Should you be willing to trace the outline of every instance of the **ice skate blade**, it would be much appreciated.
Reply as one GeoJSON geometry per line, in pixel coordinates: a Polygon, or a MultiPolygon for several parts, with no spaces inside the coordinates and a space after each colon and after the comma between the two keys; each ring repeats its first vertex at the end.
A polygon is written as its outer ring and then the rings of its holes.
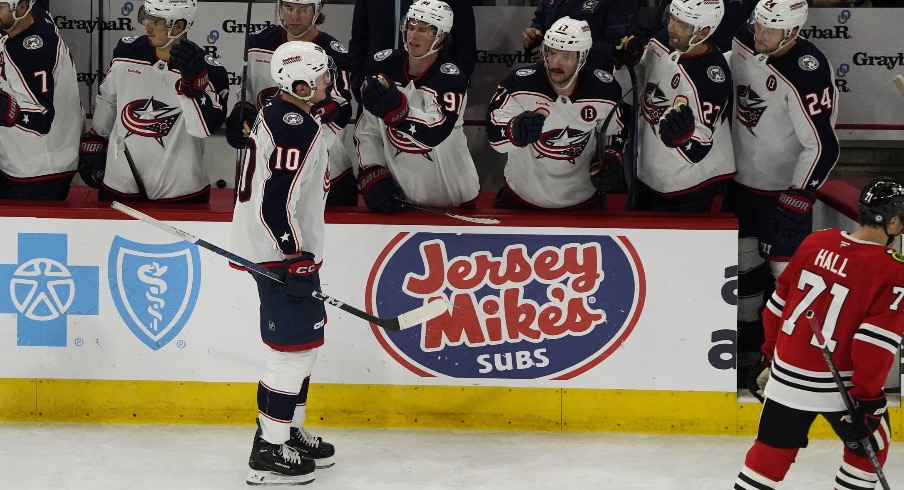
{"type": "Polygon", "coordinates": [[[304,475],[290,476],[277,473],[265,470],[257,470],[251,469],[246,479],[246,483],[251,486],[268,485],[305,485],[314,481],[314,473],[309,473],[304,475]]]}
{"type": "Polygon", "coordinates": [[[335,462],[333,456],[317,459],[313,459],[316,465],[316,469],[325,469],[334,466],[335,462]]]}

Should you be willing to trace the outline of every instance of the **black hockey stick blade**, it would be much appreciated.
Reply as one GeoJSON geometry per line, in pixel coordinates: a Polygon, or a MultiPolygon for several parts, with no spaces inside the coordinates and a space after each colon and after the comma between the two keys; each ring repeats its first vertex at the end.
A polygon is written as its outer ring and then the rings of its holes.
{"type": "Polygon", "coordinates": [[[396,200],[405,206],[423,211],[446,216],[463,221],[479,224],[493,225],[501,223],[498,219],[492,218],[483,218],[466,216],[422,205],[397,197],[395,197],[396,200]]]}
{"type": "Polygon", "coordinates": [[[129,149],[123,137],[117,137],[116,142],[117,154],[120,149],[124,152],[128,165],[132,174],[141,197],[145,199],[149,199],[146,188],[135,164],[129,149]]]}
{"type": "MultiPolygon", "coordinates": [[[[422,306],[401,314],[395,317],[383,318],[372,315],[316,290],[311,296],[317,299],[376,325],[389,331],[399,331],[426,322],[448,311],[448,303],[443,299],[435,299],[422,306]]],[[[248,270],[280,283],[284,283],[283,278],[275,272],[263,267],[256,263],[246,259],[145,214],[121,203],[114,201],[111,206],[112,208],[179,238],[188,241],[228,259],[235,263],[247,268],[248,270]]]]}
{"type": "MultiPolygon", "coordinates": [[[[847,408],[848,413],[852,420],[856,416],[854,403],[850,394],[846,388],[834,362],[832,358],[832,354],[828,347],[822,331],[821,327],[814,317],[814,311],[808,310],[805,315],[812,331],[815,336],[821,352],[847,408]]],[[[864,449],[872,467],[878,478],[879,482],[884,490],[890,490],[888,483],[877,457],[869,436],[858,441],[864,449]]]]}

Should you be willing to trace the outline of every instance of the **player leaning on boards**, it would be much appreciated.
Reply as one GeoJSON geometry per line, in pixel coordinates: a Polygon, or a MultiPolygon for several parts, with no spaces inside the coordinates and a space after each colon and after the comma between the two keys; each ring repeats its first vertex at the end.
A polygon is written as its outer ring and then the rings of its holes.
{"type": "Polygon", "coordinates": [[[771,290],[771,283],[812,228],[812,207],[817,189],[822,185],[838,159],[840,148],[834,129],[838,101],[831,67],[827,59],[811,42],[797,36],[807,18],[806,0],[762,0],[755,7],[750,29],[740,29],[734,39],[730,62],[736,96],[736,108],[732,131],[737,173],[726,194],[723,210],[735,213],[739,221],[739,266],[738,339],[739,367],[751,364],[744,354],[758,352],[762,339],[762,327],[758,318],[763,306],[764,292],[771,290]]]}
{"type": "Polygon", "coordinates": [[[439,207],[454,207],[472,205],[479,192],[479,184],[476,170],[464,136],[462,115],[467,103],[466,93],[468,79],[445,53],[450,40],[449,33],[453,25],[453,12],[447,3],[436,0],[417,0],[411,5],[402,24],[405,34],[405,50],[384,50],[376,53],[368,65],[361,91],[361,103],[364,109],[355,131],[359,162],[358,185],[367,206],[377,212],[399,212],[403,205],[395,198],[402,197],[417,204],[439,207]]]}
{"type": "Polygon", "coordinates": [[[84,127],[84,113],[80,105],[76,74],[69,50],[60,38],[49,18],[39,8],[36,13],[31,11],[35,0],[1,0],[0,5],[0,27],[5,33],[0,41],[0,199],[65,200],[78,163],[78,139],[84,127]]]}
{"type": "MultiPolygon", "coordinates": [[[[273,51],[287,41],[306,41],[314,43],[321,47],[337,65],[338,77],[326,99],[319,104],[314,112],[323,124],[335,125],[337,131],[346,126],[351,116],[350,94],[348,67],[349,63],[347,48],[330,35],[320,31],[317,26],[324,21],[321,0],[278,0],[277,7],[279,23],[248,37],[248,77],[246,94],[243,101],[238,101],[226,121],[225,133],[229,144],[236,149],[244,149],[248,139],[246,133],[256,118],[257,113],[278,91],[270,74],[269,65],[273,51]]],[[[357,187],[352,158],[343,143],[342,133],[349,130],[342,129],[339,137],[330,149],[330,190],[327,205],[357,205],[357,187]]]]}
{"type": "Polygon", "coordinates": [[[219,129],[225,118],[225,106],[228,93],[228,81],[225,69],[200,47],[186,38],[196,15],[197,0],[146,0],[138,12],[138,20],[146,28],[146,35],[122,38],[114,50],[111,65],[97,95],[92,130],[82,140],[80,169],[83,179],[93,187],[100,187],[98,199],[104,201],[209,202],[210,180],[202,164],[203,139],[219,129]],[[134,169],[127,158],[128,154],[134,161],[134,169]],[[111,138],[114,144],[106,145],[111,138]]]}
{"type": "Polygon", "coordinates": [[[772,367],[761,372],[759,385],[751,383],[751,393],[761,399],[765,398],[756,441],[747,454],[745,464],[733,488],[742,490],[775,488],[784,478],[800,448],[806,447],[808,430],[818,414],[824,416],[845,444],[843,462],[836,475],[835,489],[871,489],[878,480],[859,441],[869,436],[881,464],[886,460],[891,436],[883,387],[904,333],[904,256],[887,247],[904,230],[904,185],[892,178],[877,178],[863,188],[859,200],[859,227],[851,234],[834,229],[815,232],[804,240],[778,279],[778,285],[763,314],[766,338],[762,351],[772,367]],[[855,403],[855,418],[846,417],[845,405],[805,317],[810,310],[822,328],[834,361],[855,403]]]}
{"type": "Polygon", "coordinates": [[[256,433],[249,463],[251,470],[247,479],[249,484],[296,484],[312,481],[314,467],[323,468],[332,466],[333,446],[310,434],[302,426],[305,420],[309,381],[318,348],[323,344],[326,319],[324,303],[310,296],[314,290],[320,291],[319,271],[323,254],[325,200],[328,190],[328,150],[335,140],[337,129],[311,114],[316,105],[326,99],[337,74],[329,69],[333,62],[322,47],[305,41],[290,41],[279,46],[271,55],[271,75],[280,91],[260,112],[251,129],[240,178],[233,221],[232,249],[236,254],[277,272],[285,277],[284,285],[253,273],[260,297],[260,331],[263,342],[270,347],[266,373],[258,385],[259,429],[256,433]]]}
{"type": "Polygon", "coordinates": [[[623,149],[622,126],[617,105],[622,93],[621,87],[609,72],[586,66],[587,56],[593,42],[586,21],[563,17],[554,23],[544,35],[541,51],[543,61],[513,70],[499,86],[489,105],[486,124],[489,141],[495,150],[508,155],[502,188],[497,194],[494,205],[498,208],[563,209],[604,209],[605,193],[618,186],[623,174],[622,155],[623,149]],[[608,138],[605,151],[597,152],[597,138],[608,138]],[[604,125],[606,134],[600,135],[604,125]]]}
{"type": "Polygon", "coordinates": [[[735,174],[735,162],[729,122],[732,100],[731,74],[724,56],[708,40],[724,16],[723,0],[674,0],[669,7],[667,26],[648,42],[639,65],[642,70],[638,129],[637,210],[689,212],[709,212],[715,199],[724,190],[725,182],[735,174]]]}

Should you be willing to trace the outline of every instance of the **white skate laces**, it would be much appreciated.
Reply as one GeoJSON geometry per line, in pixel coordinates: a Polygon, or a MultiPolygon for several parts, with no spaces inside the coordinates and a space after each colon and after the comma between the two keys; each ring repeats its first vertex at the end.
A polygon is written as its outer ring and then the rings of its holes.
{"type": "Polygon", "coordinates": [[[306,444],[315,448],[319,448],[320,443],[322,439],[319,437],[314,436],[307,431],[304,427],[298,427],[299,432],[302,438],[306,444]]]}
{"type": "Polygon", "coordinates": [[[279,453],[283,460],[287,462],[287,463],[298,464],[301,462],[301,456],[298,451],[290,446],[283,444],[280,448],[279,453]]]}

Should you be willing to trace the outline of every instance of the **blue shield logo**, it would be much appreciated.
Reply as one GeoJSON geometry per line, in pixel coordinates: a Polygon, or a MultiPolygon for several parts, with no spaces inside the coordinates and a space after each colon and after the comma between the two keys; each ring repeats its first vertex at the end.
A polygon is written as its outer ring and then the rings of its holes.
{"type": "Polygon", "coordinates": [[[121,317],[136,337],[152,349],[158,350],[178,335],[190,317],[195,306],[200,287],[200,256],[197,246],[184,241],[170,244],[145,244],[130,241],[120,236],[115,236],[108,259],[108,279],[114,303],[121,317]]]}

